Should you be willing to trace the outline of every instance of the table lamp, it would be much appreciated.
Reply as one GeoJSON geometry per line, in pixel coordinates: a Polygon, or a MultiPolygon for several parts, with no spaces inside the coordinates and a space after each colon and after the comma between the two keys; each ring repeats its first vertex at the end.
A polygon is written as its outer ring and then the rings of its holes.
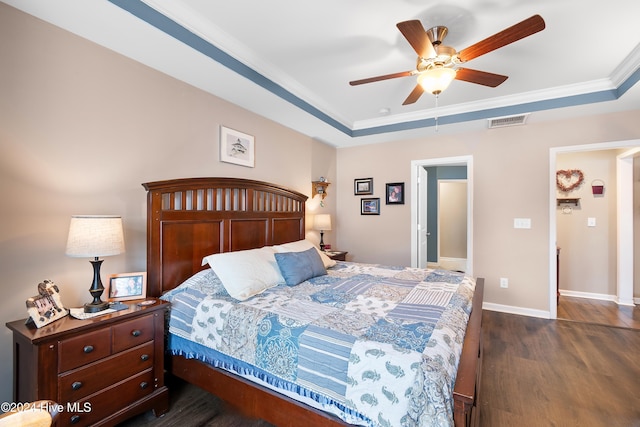
{"type": "Polygon", "coordinates": [[[98,257],[117,255],[125,252],[122,223],[121,216],[95,215],[73,215],[71,220],[66,250],[66,255],[72,257],[81,257],[94,258],[90,261],[93,266],[93,280],[89,291],[93,299],[91,303],[86,303],[83,310],[87,313],[96,313],[109,307],[109,303],[101,300],[101,296],[104,290],[100,275],[100,268],[103,261],[98,257]]]}
{"type": "Polygon", "coordinates": [[[323,241],[323,237],[324,231],[331,231],[331,218],[330,214],[319,214],[314,216],[314,229],[320,231],[320,249],[324,252],[325,245],[323,241]]]}

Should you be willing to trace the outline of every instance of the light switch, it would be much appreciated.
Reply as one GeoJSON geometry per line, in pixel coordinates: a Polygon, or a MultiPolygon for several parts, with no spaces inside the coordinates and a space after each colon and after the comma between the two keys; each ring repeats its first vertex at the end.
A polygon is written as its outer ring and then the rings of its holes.
{"type": "Polygon", "coordinates": [[[531,227],[531,219],[529,218],[514,218],[514,228],[519,229],[530,229],[531,227]]]}
{"type": "Polygon", "coordinates": [[[596,225],[596,218],[594,217],[589,217],[587,223],[588,226],[591,227],[595,227],[596,225]]]}

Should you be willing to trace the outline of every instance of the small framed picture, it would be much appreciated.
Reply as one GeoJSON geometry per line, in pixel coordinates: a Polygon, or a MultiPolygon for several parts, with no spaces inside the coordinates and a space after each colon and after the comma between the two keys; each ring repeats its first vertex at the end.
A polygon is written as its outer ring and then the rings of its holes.
{"type": "Polygon", "coordinates": [[[222,126],[220,126],[220,161],[248,167],[254,167],[255,163],[255,144],[254,137],[250,135],[222,126]]]}
{"type": "Polygon", "coordinates": [[[147,284],[146,279],[146,272],[136,272],[132,273],[115,274],[110,276],[107,292],[108,298],[111,301],[121,301],[139,299],[146,299],[146,288],[147,284]]]}
{"type": "Polygon", "coordinates": [[[380,215],[380,198],[361,198],[361,215],[380,215]]]}
{"type": "Polygon", "coordinates": [[[38,295],[27,299],[26,303],[27,311],[30,317],[27,321],[32,321],[39,328],[48,324],[56,320],[60,319],[68,314],[68,310],[64,308],[60,296],[58,287],[51,280],[46,280],[38,285],[38,295]]]}
{"type": "Polygon", "coordinates": [[[373,195],[373,178],[361,178],[354,180],[354,195],[373,195]]]}
{"type": "Polygon", "coordinates": [[[386,183],[386,204],[404,204],[404,182],[400,183],[386,183]]]}

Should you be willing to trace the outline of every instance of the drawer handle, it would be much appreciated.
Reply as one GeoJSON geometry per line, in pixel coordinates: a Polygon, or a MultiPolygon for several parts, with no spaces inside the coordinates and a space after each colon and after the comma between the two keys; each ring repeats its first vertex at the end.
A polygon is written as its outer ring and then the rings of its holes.
{"type": "Polygon", "coordinates": [[[133,330],[131,333],[131,335],[135,337],[138,337],[143,333],[139,330],[133,330]]]}
{"type": "Polygon", "coordinates": [[[80,421],[80,417],[79,415],[75,415],[70,418],[70,423],[72,424],[76,424],[80,421]]]}
{"type": "Polygon", "coordinates": [[[144,382],[140,383],[140,388],[143,390],[147,388],[148,387],[148,383],[147,382],[144,382]]]}
{"type": "Polygon", "coordinates": [[[142,356],[141,354],[141,359],[142,361],[146,361],[149,360],[149,355],[147,354],[143,354],[142,356]]]}
{"type": "Polygon", "coordinates": [[[94,349],[95,348],[91,345],[88,345],[83,348],[84,353],[91,353],[94,349]]]}
{"type": "Polygon", "coordinates": [[[82,382],[77,381],[73,383],[72,384],[71,386],[73,390],[79,390],[82,386],[83,385],[82,382]]]}

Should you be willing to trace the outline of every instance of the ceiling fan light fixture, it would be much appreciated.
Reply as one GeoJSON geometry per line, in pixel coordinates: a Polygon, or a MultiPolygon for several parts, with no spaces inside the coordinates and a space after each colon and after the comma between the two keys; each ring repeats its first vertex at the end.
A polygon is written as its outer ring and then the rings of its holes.
{"type": "Polygon", "coordinates": [[[401,105],[407,105],[415,103],[425,91],[436,95],[436,107],[437,105],[437,96],[443,91],[447,89],[452,80],[456,79],[493,88],[503,83],[509,77],[497,74],[466,68],[455,69],[460,64],[465,63],[473,59],[532,35],[544,29],[546,25],[541,16],[535,15],[478,42],[458,52],[452,47],[441,44],[449,30],[443,26],[436,26],[426,31],[421,22],[416,19],[400,22],[395,25],[417,54],[416,69],[373,77],[348,82],[351,86],[410,76],[417,76],[417,84],[401,105]]]}
{"type": "Polygon", "coordinates": [[[436,67],[427,70],[419,74],[417,78],[417,81],[426,92],[437,95],[447,89],[451,82],[455,79],[456,73],[456,69],[441,67],[436,67]]]}

